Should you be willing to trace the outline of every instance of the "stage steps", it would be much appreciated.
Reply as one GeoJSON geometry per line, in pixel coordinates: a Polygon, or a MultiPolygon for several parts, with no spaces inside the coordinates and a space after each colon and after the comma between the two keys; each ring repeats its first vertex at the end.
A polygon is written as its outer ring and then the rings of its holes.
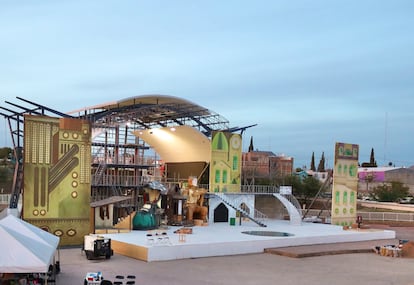
{"type": "Polygon", "coordinates": [[[250,213],[238,206],[241,203],[237,203],[237,200],[233,200],[228,197],[225,193],[214,193],[213,195],[219,198],[222,202],[231,207],[237,211],[239,211],[243,216],[248,218],[255,223],[262,227],[267,227],[267,225],[263,222],[262,221],[267,218],[267,216],[261,212],[255,209],[254,210],[254,215],[253,217],[250,213]]]}

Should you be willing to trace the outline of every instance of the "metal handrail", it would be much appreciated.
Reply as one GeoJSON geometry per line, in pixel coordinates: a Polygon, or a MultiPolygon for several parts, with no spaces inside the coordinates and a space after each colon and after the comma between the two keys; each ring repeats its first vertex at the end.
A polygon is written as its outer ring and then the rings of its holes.
{"type": "Polygon", "coordinates": [[[10,202],[11,194],[0,194],[0,205],[8,205],[10,202]]]}
{"type": "Polygon", "coordinates": [[[240,207],[239,205],[240,205],[244,202],[242,198],[242,197],[232,200],[231,201],[227,198],[225,193],[216,193],[214,194],[218,197],[224,202],[240,212],[253,221],[257,223],[262,226],[266,225],[262,222],[268,218],[265,214],[255,209],[253,215],[252,215],[248,212],[240,207]]]}
{"type": "MultiPolygon", "coordinates": [[[[356,215],[360,216],[364,219],[362,220],[371,221],[381,221],[408,222],[414,222],[414,213],[410,213],[390,212],[372,212],[358,211],[356,215]]],[[[317,216],[321,211],[322,210],[316,209],[312,209],[308,211],[308,217],[317,216]]],[[[324,210],[319,216],[320,217],[330,217],[329,212],[328,210],[324,210]]]]}

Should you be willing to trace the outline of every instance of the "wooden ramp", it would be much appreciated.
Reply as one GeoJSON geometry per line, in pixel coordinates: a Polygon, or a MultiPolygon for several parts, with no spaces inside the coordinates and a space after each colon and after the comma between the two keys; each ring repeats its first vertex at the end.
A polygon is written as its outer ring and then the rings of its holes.
{"type": "Polygon", "coordinates": [[[275,248],[267,248],[263,251],[266,253],[296,258],[312,257],[316,256],[333,255],[341,254],[362,253],[375,253],[374,249],[376,246],[391,245],[398,245],[399,241],[398,239],[386,239],[382,240],[376,240],[353,242],[336,243],[294,246],[275,248]]]}

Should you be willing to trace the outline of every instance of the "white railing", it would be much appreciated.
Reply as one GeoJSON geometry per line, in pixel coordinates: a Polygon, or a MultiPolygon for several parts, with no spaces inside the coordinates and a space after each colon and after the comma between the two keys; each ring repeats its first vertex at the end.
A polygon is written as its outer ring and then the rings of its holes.
{"type": "Polygon", "coordinates": [[[293,204],[300,214],[302,217],[302,210],[301,205],[295,196],[291,194],[287,195],[283,195],[289,202],[293,204]]]}
{"type": "MultiPolygon", "coordinates": [[[[385,221],[406,222],[414,222],[414,213],[387,212],[357,212],[357,216],[362,216],[363,220],[370,221],[385,221]]],[[[312,209],[308,211],[307,217],[317,216],[322,217],[326,217],[330,216],[329,211],[327,210],[312,209]]]]}
{"type": "Polygon", "coordinates": [[[235,199],[232,199],[224,193],[216,193],[214,194],[218,197],[223,201],[232,207],[241,212],[248,217],[262,223],[268,218],[265,214],[255,209],[253,215],[249,213],[246,209],[240,208],[244,201],[244,197],[239,197],[235,199]]]}
{"type": "Polygon", "coordinates": [[[246,193],[255,193],[260,194],[260,193],[264,194],[269,193],[279,193],[279,188],[275,186],[263,185],[241,185],[241,192],[246,193]]]}
{"type": "Polygon", "coordinates": [[[161,181],[163,178],[160,176],[153,176],[149,175],[143,176],[125,175],[121,174],[116,175],[112,174],[108,174],[98,175],[100,176],[95,178],[96,174],[92,174],[92,181],[100,181],[95,185],[110,185],[129,186],[131,187],[140,185],[153,181],[161,181]]]}
{"type": "Polygon", "coordinates": [[[119,154],[118,156],[108,155],[105,156],[102,152],[98,154],[94,153],[92,155],[92,163],[97,164],[103,163],[106,164],[114,164],[133,165],[150,166],[154,167],[158,166],[154,164],[155,161],[154,156],[147,156],[143,157],[139,156],[136,156],[132,154],[119,154]]]}
{"type": "Polygon", "coordinates": [[[0,194],[0,205],[8,205],[10,202],[11,194],[0,194]]]}
{"type": "Polygon", "coordinates": [[[358,212],[357,215],[362,216],[363,220],[387,221],[406,222],[414,222],[414,213],[407,213],[387,212],[358,212]]]}
{"type": "Polygon", "coordinates": [[[254,218],[262,222],[263,222],[268,219],[268,216],[256,209],[254,209],[254,218]]]}

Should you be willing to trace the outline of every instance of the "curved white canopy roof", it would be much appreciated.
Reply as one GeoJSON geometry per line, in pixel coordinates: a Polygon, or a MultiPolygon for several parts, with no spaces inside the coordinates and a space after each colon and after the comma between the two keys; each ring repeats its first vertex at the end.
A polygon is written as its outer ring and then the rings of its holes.
{"type": "Polygon", "coordinates": [[[211,147],[209,138],[194,128],[189,126],[178,126],[174,127],[167,127],[155,129],[133,131],[134,135],[140,138],[153,147],[156,152],[160,155],[161,159],[165,162],[201,162],[199,161],[210,162],[211,147]]]}

